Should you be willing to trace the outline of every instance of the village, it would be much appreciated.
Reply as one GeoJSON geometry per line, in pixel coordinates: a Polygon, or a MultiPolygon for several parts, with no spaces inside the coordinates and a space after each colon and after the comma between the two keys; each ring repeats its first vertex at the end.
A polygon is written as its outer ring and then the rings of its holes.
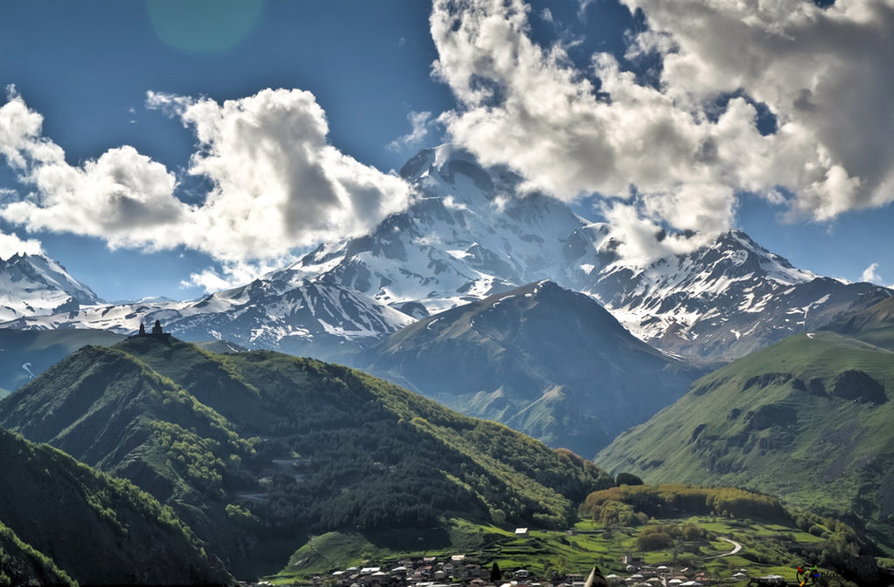
{"type": "MultiPolygon", "coordinates": [[[[315,576],[307,583],[322,587],[509,587],[594,587],[603,583],[591,581],[592,568],[580,573],[571,573],[563,576],[539,577],[525,569],[501,569],[497,563],[487,563],[472,555],[458,554],[447,557],[427,557],[401,560],[391,565],[357,567],[335,570],[328,574],[315,576]]],[[[631,587],[694,587],[716,585],[729,585],[782,586],[789,585],[783,576],[773,575],[751,578],[745,568],[735,569],[726,577],[711,576],[704,571],[660,565],[649,565],[631,557],[624,557],[624,574],[610,573],[602,575],[607,585],[631,587]]],[[[270,584],[261,582],[253,585],[262,586],[270,584]]]]}

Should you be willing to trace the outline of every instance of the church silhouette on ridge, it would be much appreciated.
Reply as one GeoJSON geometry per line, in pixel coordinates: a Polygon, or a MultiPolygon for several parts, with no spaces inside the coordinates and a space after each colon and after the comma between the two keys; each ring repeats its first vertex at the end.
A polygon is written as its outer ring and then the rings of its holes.
{"type": "Polygon", "coordinates": [[[172,336],[168,333],[164,333],[161,325],[160,320],[156,320],[152,328],[151,332],[147,332],[145,326],[141,320],[138,333],[136,336],[141,337],[148,337],[169,338],[172,336]]]}

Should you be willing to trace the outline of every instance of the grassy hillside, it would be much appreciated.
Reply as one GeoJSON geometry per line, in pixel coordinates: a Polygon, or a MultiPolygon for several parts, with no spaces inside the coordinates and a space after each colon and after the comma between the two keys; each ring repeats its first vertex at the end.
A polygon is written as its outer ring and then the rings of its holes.
{"type": "Polygon", "coordinates": [[[396,566],[418,566],[424,556],[443,562],[458,553],[467,556],[464,563],[489,569],[495,561],[503,572],[506,581],[517,568],[529,570],[532,582],[559,581],[570,573],[586,574],[595,562],[605,575],[615,574],[624,579],[638,571],[628,569],[623,557],[631,557],[636,567],[666,565],[688,579],[704,574],[706,581],[719,581],[731,585],[746,585],[748,578],[734,580],[733,575],[742,568],[749,577],[777,574],[793,581],[797,565],[818,564],[829,580],[828,585],[855,585],[841,578],[841,574],[861,585],[888,585],[886,576],[871,560],[858,556],[864,546],[853,530],[839,522],[803,512],[788,512],[778,498],[734,488],[713,488],[679,485],[613,487],[590,494],[580,509],[581,521],[565,530],[534,530],[523,536],[496,526],[451,519],[436,527],[408,532],[375,532],[337,531],[314,536],[293,555],[285,569],[272,579],[275,584],[302,581],[352,567],[381,566],[386,572],[396,566]]]}
{"type": "Polygon", "coordinates": [[[23,385],[62,359],[81,347],[88,345],[109,346],[121,341],[124,336],[106,331],[79,329],[44,331],[0,330],[0,398],[23,385]]]}
{"type": "MultiPolygon", "coordinates": [[[[733,487],[705,487],[679,484],[623,486],[593,492],[581,507],[581,516],[601,522],[607,528],[630,531],[631,525],[640,529],[634,546],[643,551],[668,551],[685,554],[687,564],[700,564],[690,556],[698,553],[697,546],[713,535],[718,526],[729,528],[729,535],[719,538],[736,547],[728,556],[705,557],[709,560],[738,559],[737,567],[757,562],[762,565],[778,565],[783,561],[797,561],[797,565],[816,565],[864,586],[889,585],[894,575],[883,568],[874,556],[874,545],[868,543],[852,528],[839,520],[825,518],[804,510],[787,510],[778,498],[733,487]],[[697,517],[695,523],[691,518],[682,523],[678,520],[688,515],[697,517]],[[711,516],[711,523],[705,523],[705,516],[711,516]],[[670,518],[676,522],[659,521],[670,518]]],[[[776,568],[775,573],[785,575],[776,568]]]]}
{"type": "Polygon", "coordinates": [[[826,331],[796,336],[737,361],[695,382],[688,394],[644,424],[625,433],[597,456],[597,462],[611,469],[634,472],[650,482],[682,481],[712,485],[736,485],[782,496],[787,502],[828,515],[842,516],[856,525],[867,524],[876,538],[892,547],[894,516],[894,429],[890,425],[894,412],[888,389],[894,378],[894,353],[861,341],[826,331]]]}
{"type": "Polygon", "coordinates": [[[86,347],[4,401],[0,413],[0,426],[17,431],[34,441],[49,443],[104,471],[140,482],[145,489],[162,501],[199,502],[219,489],[228,468],[224,461],[233,457],[244,458],[254,453],[251,443],[239,437],[225,419],[187,394],[180,388],[122,351],[103,347],[86,347]]]}
{"type": "Polygon", "coordinates": [[[0,543],[4,554],[0,556],[0,581],[5,574],[13,584],[21,584],[15,577],[29,576],[55,583],[54,576],[64,583],[67,577],[88,584],[215,584],[232,582],[220,562],[208,557],[202,545],[171,511],[130,483],[101,473],[46,445],[37,445],[5,431],[0,431],[0,461],[4,466],[4,474],[0,478],[0,525],[0,543]]]}
{"type": "Polygon", "coordinates": [[[612,485],[610,476],[569,451],[557,451],[500,425],[468,418],[391,384],[347,368],[265,351],[218,355],[172,338],[130,338],[111,349],[85,347],[0,404],[0,424],[63,448],[76,457],[130,479],[169,504],[239,575],[248,576],[281,568],[290,553],[306,541],[308,534],[348,528],[370,531],[398,528],[426,528],[448,515],[488,523],[562,527],[574,517],[577,503],[591,490],[612,485]]]}
{"type": "MultiPolygon", "coordinates": [[[[295,581],[308,581],[315,576],[326,577],[334,571],[351,567],[380,566],[387,570],[400,565],[402,561],[433,557],[439,562],[457,554],[464,554],[468,562],[489,569],[496,561],[508,582],[514,570],[527,569],[537,582],[559,580],[571,573],[587,574],[595,562],[604,573],[627,577],[633,574],[622,561],[625,555],[642,560],[643,564],[672,566],[676,569],[686,568],[688,579],[702,572],[733,587],[745,587],[747,580],[735,581],[730,578],[739,569],[746,569],[751,578],[777,573],[791,581],[795,579],[795,567],[820,554],[830,539],[800,529],[791,522],[772,522],[707,515],[680,515],[648,519],[641,525],[604,524],[596,520],[585,519],[564,530],[531,530],[527,536],[519,536],[504,528],[452,520],[440,527],[408,535],[338,531],[315,536],[296,552],[284,569],[270,580],[275,584],[289,584],[295,581]],[[670,532],[671,545],[651,547],[646,537],[670,532]],[[736,555],[727,556],[733,548],[728,539],[734,539],[744,547],[736,555]]],[[[835,578],[829,585],[855,585],[835,578]]],[[[833,578],[839,574],[825,567],[824,571],[833,578]]]]}

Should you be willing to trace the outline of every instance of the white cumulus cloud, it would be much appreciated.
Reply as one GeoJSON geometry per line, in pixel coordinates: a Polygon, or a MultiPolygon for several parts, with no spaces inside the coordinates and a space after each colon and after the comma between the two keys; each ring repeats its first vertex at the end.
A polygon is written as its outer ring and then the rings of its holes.
{"type": "Polygon", "coordinates": [[[0,210],[3,219],[35,230],[63,231],[105,238],[114,246],[160,241],[167,227],[184,219],[188,207],[174,197],[175,177],[162,165],[126,146],[110,149],[95,160],[89,160],[79,167],[67,164],[63,149],[42,134],[43,117],[28,108],[21,96],[11,89],[7,103],[0,107],[0,152],[24,183],[34,187],[34,191],[25,198],[5,203],[0,210]]]}
{"type": "Polygon", "coordinates": [[[198,287],[209,293],[228,289],[249,283],[260,276],[281,268],[295,261],[294,256],[285,256],[280,258],[257,261],[237,261],[221,262],[219,268],[209,268],[190,274],[189,278],[180,282],[182,288],[198,287]]]}
{"type": "Polygon", "coordinates": [[[616,208],[612,218],[630,220],[630,211],[657,235],[661,227],[715,234],[733,225],[737,191],[752,191],[789,207],[790,215],[825,221],[850,210],[894,201],[894,119],[890,115],[890,55],[894,54],[894,0],[851,0],[823,9],[803,0],[764,2],[624,0],[631,9],[642,8],[650,29],[631,38],[629,56],[657,52],[664,62],[659,85],[643,85],[610,54],[594,54],[587,72],[574,66],[561,44],[541,48],[530,37],[530,7],[522,0],[435,0],[429,25],[439,54],[434,74],[450,86],[460,105],[440,118],[455,142],[475,153],[485,164],[507,164],[527,178],[526,187],[569,199],[593,192],[629,201],[625,213],[616,208]],[[756,103],[763,103],[776,118],[775,132],[761,133],[756,103]]]}
{"type": "Polygon", "coordinates": [[[863,271],[860,277],[859,281],[864,282],[879,284],[881,284],[883,280],[878,271],[878,263],[872,263],[863,271]]]}
{"type": "Polygon", "coordinates": [[[109,149],[94,160],[76,166],[66,162],[64,150],[42,134],[43,116],[27,107],[22,97],[11,91],[7,103],[0,107],[0,154],[33,191],[22,198],[0,204],[0,217],[29,229],[65,232],[100,237],[114,247],[135,247],[152,250],[184,246],[204,252],[235,267],[249,261],[281,259],[294,249],[325,240],[365,233],[390,214],[406,208],[412,191],[402,179],[379,171],[344,154],[327,142],[328,128],[324,112],[311,93],[298,90],[265,89],[250,97],[219,102],[149,92],[146,104],[177,117],[196,134],[198,145],[187,172],[208,178],[213,186],[202,203],[190,205],[177,198],[178,180],[166,167],[126,145],[109,149]]]}
{"type": "Polygon", "coordinates": [[[38,240],[32,239],[22,239],[14,234],[0,232],[0,259],[6,260],[17,254],[25,254],[34,255],[43,253],[43,249],[41,244],[38,240]]]}
{"type": "Polygon", "coordinates": [[[194,131],[200,148],[192,157],[189,173],[208,177],[214,186],[204,203],[195,209],[191,217],[192,233],[184,238],[185,244],[227,260],[271,258],[285,254],[296,246],[305,246],[324,240],[366,233],[389,214],[403,210],[409,204],[411,189],[402,179],[381,172],[342,153],[327,143],[328,126],[324,112],[309,91],[266,89],[250,97],[218,103],[209,99],[196,100],[151,92],[148,97],[150,107],[169,109],[194,131]]]}

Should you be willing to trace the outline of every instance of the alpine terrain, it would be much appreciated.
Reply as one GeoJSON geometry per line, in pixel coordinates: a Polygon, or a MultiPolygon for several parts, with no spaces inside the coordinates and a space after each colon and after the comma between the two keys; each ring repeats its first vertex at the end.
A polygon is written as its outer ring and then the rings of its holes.
{"type": "Polygon", "coordinates": [[[249,348],[268,348],[345,362],[381,338],[421,318],[543,279],[591,295],[637,337],[668,353],[705,363],[736,358],[797,332],[804,332],[890,297],[892,291],[866,283],[848,284],[795,268],[788,261],[760,247],[741,231],[732,231],[686,255],[672,256],[646,264],[633,264],[618,256],[618,242],[609,236],[608,226],[576,216],[566,204],[541,194],[523,192],[521,177],[502,167],[482,168],[470,154],[447,145],[422,151],[405,165],[400,174],[414,186],[417,197],[407,210],[389,217],[366,236],[325,243],[289,266],[246,285],[187,302],[149,301],[120,305],[66,306],[62,312],[10,312],[3,327],[25,329],[80,328],[108,329],[129,335],[137,330],[139,319],[162,319],[170,331],[188,340],[224,339],[249,348]]]}
{"type": "Polygon", "coordinates": [[[391,335],[367,352],[361,363],[366,370],[399,383],[467,414],[499,421],[554,446],[562,446],[589,457],[625,429],[644,420],[679,397],[696,376],[693,370],[635,338],[591,297],[562,288],[547,280],[472,302],[420,320],[391,335]]]}
{"type": "Polygon", "coordinates": [[[97,304],[103,302],[90,288],[82,284],[69,275],[65,268],[52,259],[42,254],[16,254],[6,259],[0,259],[0,320],[6,321],[25,316],[44,315],[77,311],[81,306],[97,304]]]}
{"type": "MultiPolygon", "coordinates": [[[[632,266],[620,259],[610,262],[598,272],[594,271],[590,282],[583,282],[580,289],[596,297],[637,336],[662,350],[695,360],[730,360],[767,346],[791,334],[811,330],[891,297],[893,291],[867,283],[848,284],[795,268],[787,260],[764,249],[741,231],[731,231],[720,236],[715,243],[688,254],[661,259],[644,267],[632,266]]],[[[614,244],[606,243],[602,249],[611,250],[614,244]]]]}

